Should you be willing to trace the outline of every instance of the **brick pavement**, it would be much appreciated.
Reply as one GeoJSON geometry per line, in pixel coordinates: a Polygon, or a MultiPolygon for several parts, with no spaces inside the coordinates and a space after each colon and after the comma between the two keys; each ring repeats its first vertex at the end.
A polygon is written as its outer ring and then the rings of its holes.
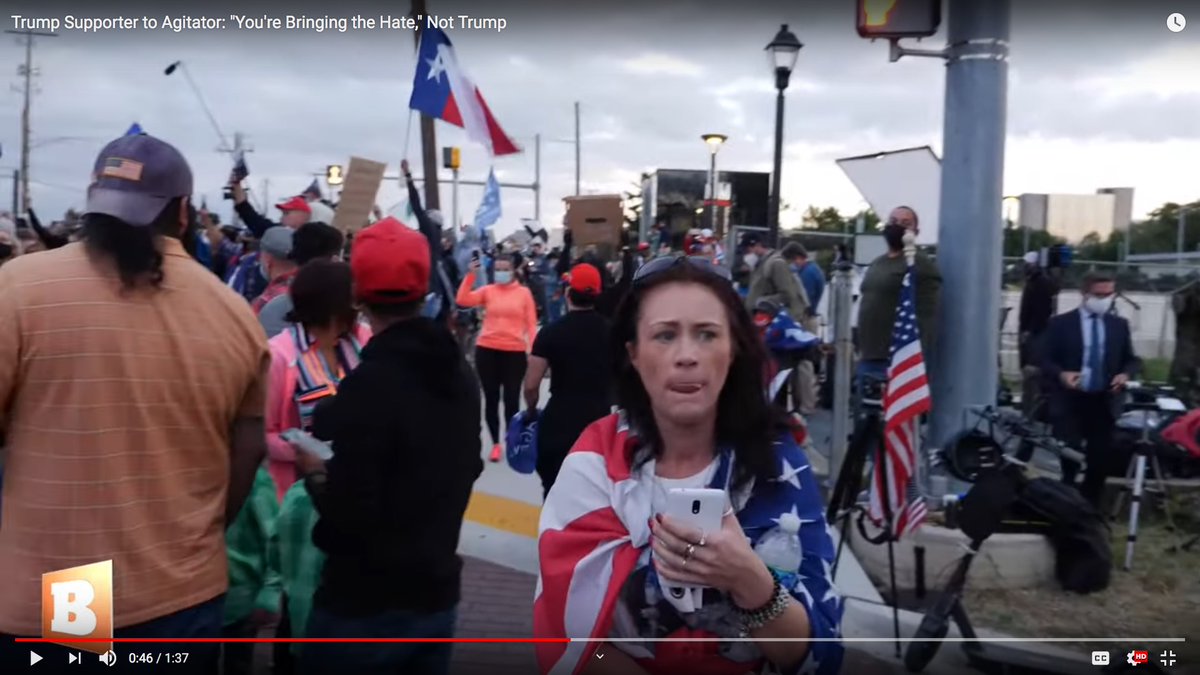
{"type": "MultiPolygon", "coordinates": [[[[464,556],[461,599],[458,609],[457,637],[466,638],[532,638],[532,607],[537,577],[478,559],[464,556]]],[[[452,675],[524,675],[537,672],[533,645],[487,644],[457,644],[454,648],[452,675]]]]}

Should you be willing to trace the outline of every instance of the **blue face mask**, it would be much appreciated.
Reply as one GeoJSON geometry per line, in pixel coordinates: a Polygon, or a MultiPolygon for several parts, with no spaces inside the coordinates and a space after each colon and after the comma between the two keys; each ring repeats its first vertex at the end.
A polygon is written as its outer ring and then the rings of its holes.
{"type": "Polygon", "coordinates": [[[499,271],[499,270],[494,273],[495,282],[498,284],[506,284],[512,281],[512,271],[499,271]]]}

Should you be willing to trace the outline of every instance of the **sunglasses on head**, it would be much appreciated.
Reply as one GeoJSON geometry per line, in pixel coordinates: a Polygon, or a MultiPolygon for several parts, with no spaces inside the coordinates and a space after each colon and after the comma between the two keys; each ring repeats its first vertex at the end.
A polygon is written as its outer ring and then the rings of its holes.
{"type": "Polygon", "coordinates": [[[716,276],[727,281],[732,281],[730,270],[714,263],[709,258],[698,256],[678,256],[676,257],[661,257],[650,261],[640,267],[634,275],[633,283],[643,282],[649,278],[666,271],[678,265],[685,264],[699,271],[716,276]]]}

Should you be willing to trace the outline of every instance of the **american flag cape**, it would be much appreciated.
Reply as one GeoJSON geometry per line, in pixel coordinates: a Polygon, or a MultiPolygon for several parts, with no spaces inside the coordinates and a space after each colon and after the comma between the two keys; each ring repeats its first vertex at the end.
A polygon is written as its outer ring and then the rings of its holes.
{"type": "MultiPolygon", "coordinates": [[[[540,569],[534,604],[534,637],[607,639],[611,633],[618,596],[634,571],[647,564],[653,485],[639,478],[639,470],[631,465],[632,451],[641,445],[620,412],[593,423],[584,431],[565,460],[541,514],[538,542],[540,569]]],[[[798,572],[783,574],[780,581],[809,614],[813,638],[839,639],[843,605],[829,577],[835,550],[824,515],[819,491],[806,457],[786,433],[776,443],[779,477],[735,494],[732,500],[741,526],[753,544],[776,526],[782,513],[795,513],[801,520],[802,563],[798,572]]],[[[734,662],[706,649],[699,657],[693,648],[685,655],[677,643],[660,643],[652,660],[638,662],[650,672],[677,672],[671,668],[686,666],[681,672],[732,673],[739,675],[757,670],[762,662],[734,662]],[[702,668],[693,667],[697,658],[705,658],[702,668]]],[[[598,642],[537,644],[537,657],[541,673],[576,675],[595,653],[598,642]]],[[[841,668],[843,650],[839,641],[814,642],[799,672],[833,675],[841,668]]],[[[733,466],[733,453],[722,450],[711,487],[727,487],[733,466]]],[[[692,637],[720,637],[708,632],[692,637]]]]}
{"type": "Polygon", "coordinates": [[[883,462],[876,462],[872,475],[868,516],[877,525],[886,527],[896,540],[920,526],[927,513],[924,499],[917,488],[915,477],[919,455],[920,437],[919,432],[920,416],[931,409],[931,398],[921,346],[919,329],[916,315],[913,266],[910,262],[903,280],[893,329],[884,406],[885,423],[884,442],[885,457],[883,462]]]}
{"type": "Polygon", "coordinates": [[[775,315],[765,331],[764,338],[768,350],[775,352],[807,349],[820,343],[820,337],[804,330],[797,321],[790,316],[786,309],[780,309],[775,315]]]}

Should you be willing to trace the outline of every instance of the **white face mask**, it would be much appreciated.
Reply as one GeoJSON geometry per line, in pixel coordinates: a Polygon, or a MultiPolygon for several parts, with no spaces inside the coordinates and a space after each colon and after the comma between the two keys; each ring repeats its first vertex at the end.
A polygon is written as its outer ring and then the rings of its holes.
{"type": "Polygon", "coordinates": [[[757,263],[759,258],[757,254],[753,253],[749,253],[744,256],[744,260],[751,268],[755,267],[757,263]]]}
{"type": "Polygon", "coordinates": [[[512,280],[512,271],[495,271],[494,276],[496,284],[509,284],[512,280]]]}
{"type": "Polygon", "coordinates": [[[1110,296],[1102,298],[1089,296],[1084,301],[1085,308],[1093,314],[1102,315],[1107,314],[1112,307],[1114,298],[1110,296]]]}

